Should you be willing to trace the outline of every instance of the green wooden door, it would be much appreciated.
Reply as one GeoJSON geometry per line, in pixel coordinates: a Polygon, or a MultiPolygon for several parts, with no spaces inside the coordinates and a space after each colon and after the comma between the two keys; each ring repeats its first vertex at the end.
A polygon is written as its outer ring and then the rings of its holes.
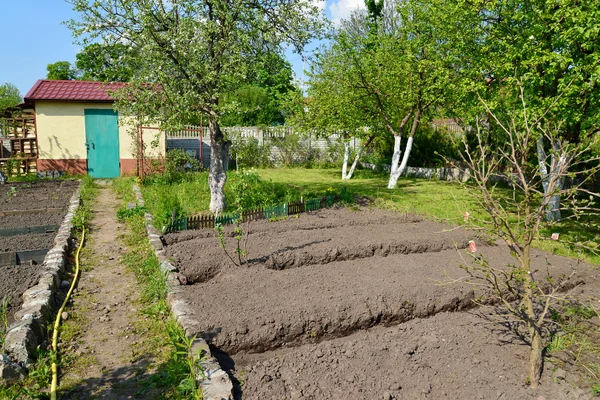
{"type": "Polygon", "coordinates": [[[118,117],[116,112],[110,109],[84,109],[85,121],[85,127],[87,154],[88,163],[87,167],[89,175],[95,178],[112,178],[120,176],[120,159],[119,148],[118,117]]]}

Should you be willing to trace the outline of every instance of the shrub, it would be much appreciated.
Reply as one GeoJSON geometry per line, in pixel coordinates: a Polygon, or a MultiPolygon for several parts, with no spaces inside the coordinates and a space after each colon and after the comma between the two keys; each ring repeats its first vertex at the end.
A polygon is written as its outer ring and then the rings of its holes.
{"type": "Polygon", "coordinates": [[[251,138],[245,139],[238,137],[232,141],[232,145],[230,151],[233,163],[237,163],[237,167],[243,168],[262,167],[267,167],[271,165],[271,161],[270,157],[271,153],[269,146],[262,146],[256,138],[251,138]]]}
{"type": "Polygon", "coordinates": [[[154,160],[150,169],[154,172],[147,179],[148,181],[166,184],[171,184],[183,182],[193,179],[193,173],[196,172],[201,171],[201,166],[198,160],[188,155],[186,151],[182,149],[172,149],[167,152],[164,159],[154,160]]]}

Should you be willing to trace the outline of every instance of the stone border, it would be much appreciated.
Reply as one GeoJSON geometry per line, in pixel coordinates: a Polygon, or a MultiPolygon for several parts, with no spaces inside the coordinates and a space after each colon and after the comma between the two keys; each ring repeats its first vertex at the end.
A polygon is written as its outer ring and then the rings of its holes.
{"type": "MultiPolygon", "coordinates": [[[[182,296],[179,286],[186,284],[185,277],[178,273],[178,269],[171,263],[165,255],[165,250],[161,238],[161,233],[153,225],[151,216],[147,211],[144,216],[146,229],[149,240],[160,263],[160,268],[167,276],[168,293],[167,298],[171,312],[176,320],[182,327],[189,338],[195,333],[194,326],[198,323],[193,317],[194,313],[182,296]]],[[[217,360],[212,356],[209,346],[203,338],[195,338],[191,351],[195,354],[200,350],[204,351],[206,355],[201,363],[202,371],[196,371],[196,378],[202,390],[204,400],[233,400],[233,385],[228,374],[221,368],[217,360]]],[[[139,206],[144,207],[145,203],[139,186],[135,183],[133,189],[139,206]]]]}
{"type": "Polygon", "coordinates": [[[54,246],[48,252],[41,267],[42,273],[38,283],[24,292],[22,296],[24,301],[21,308],[14,315],[15,321],[10,325],[5,338],[4,354],[0,354],[0,382],[9,384],[14,381],[25,377],[27,368],[31,366],[36,355],[37,347],[45,341],[47,333],[45,326],[51,320],[55,305],[55,292],[61,287],[61,277],[65,271],[66,259],[70,251],[73,225],[72,220],[80,203],[81,181],[70,199],[68,210],[54,240],[54,246]]]}

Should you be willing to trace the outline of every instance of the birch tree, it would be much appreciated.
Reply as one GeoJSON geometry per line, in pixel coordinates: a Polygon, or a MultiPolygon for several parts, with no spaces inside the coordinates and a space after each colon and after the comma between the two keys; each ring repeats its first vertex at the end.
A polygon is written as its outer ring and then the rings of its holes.
{"type": "Polygon", "coordinates": [[[121,43],[129,46],[141,64],[139,73],[134,74],[129,86],[119,96],[117,107],[124,115],[143,116],[145,122],[158,123],[163,129],[181,126],[185,121],[198,120],[201,114],[208,121],[211,143],[211,159],[209,181],[211,195],[210,210],[217,213],[222,212],[226,206],[224,188],[226,182],[230,143],[225,137],[220,127],[220,119],[223,112],[222,96],[226,93],[233,93],[252,68],[254,54],[270,51],[282,53],[282,44],[292,44],[298,51],[322,29],[324,23],[322,13],[311,0],[71,0],[75,11],[79,13],[79,17],[67,23],[83,46],[99,39],[107,45],[121,43]]]}

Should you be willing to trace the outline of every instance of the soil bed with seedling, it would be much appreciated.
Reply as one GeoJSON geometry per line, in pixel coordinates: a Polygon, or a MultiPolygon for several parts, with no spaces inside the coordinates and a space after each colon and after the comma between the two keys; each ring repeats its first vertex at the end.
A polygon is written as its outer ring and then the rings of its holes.
{"type": "Polygon", "coordinates": [[[56,232],[66,213],[71,198],[78,185],[78,181],[68,181],[47,181],[11,183],[0,186],[0,300],[6,295],[9,299],[8,314],[9,322],[22,303],[22,293],[29,288],[37,284],[41,272],[39,268],[46,251],[53,246],[56,232]]]}
{"type": "MultiPolygon", "coordinates": [[[[465,274],[458,266],[471,262],[466,249],[470,240],[475,240],[479,252],[493,265],[500,267],[514,262],[507,247],[488,243],[476,233],[411,216],[370,209],[329,209],[309,213],[277,222],[260,221],[241,226],[250,232],[247,243],[248,263],[235,267],[220,247],[217,233],[210,230],[190,231],[166,235],[167,256],[173,259],[190,284],[182,287],[182,294],[192,308],[193,331],[210,342],[223,365],[239,382],[236,395],[248,399],[288,398],[357,398],[489,398],[490,392],[499,398],[535,398],[541,394],[553,394],[550,398],[578,398],[566,384],[557,388],[547,376],[537,392],[525,388],[527,348],[514,335],[507,339],[491,330],[499,327],[474,314],[473,287],[462,280],[465,274]]],[[[589,267],[573,260],[537,251],[533,255],[534,268],[555,275],[570,274],[573,267],[578,270],[573,284],[586,285],[595,280],[589,267]]],[[[224,230],[229,253],[234,255],[237,244],[229,227],[224,230]]]]}

